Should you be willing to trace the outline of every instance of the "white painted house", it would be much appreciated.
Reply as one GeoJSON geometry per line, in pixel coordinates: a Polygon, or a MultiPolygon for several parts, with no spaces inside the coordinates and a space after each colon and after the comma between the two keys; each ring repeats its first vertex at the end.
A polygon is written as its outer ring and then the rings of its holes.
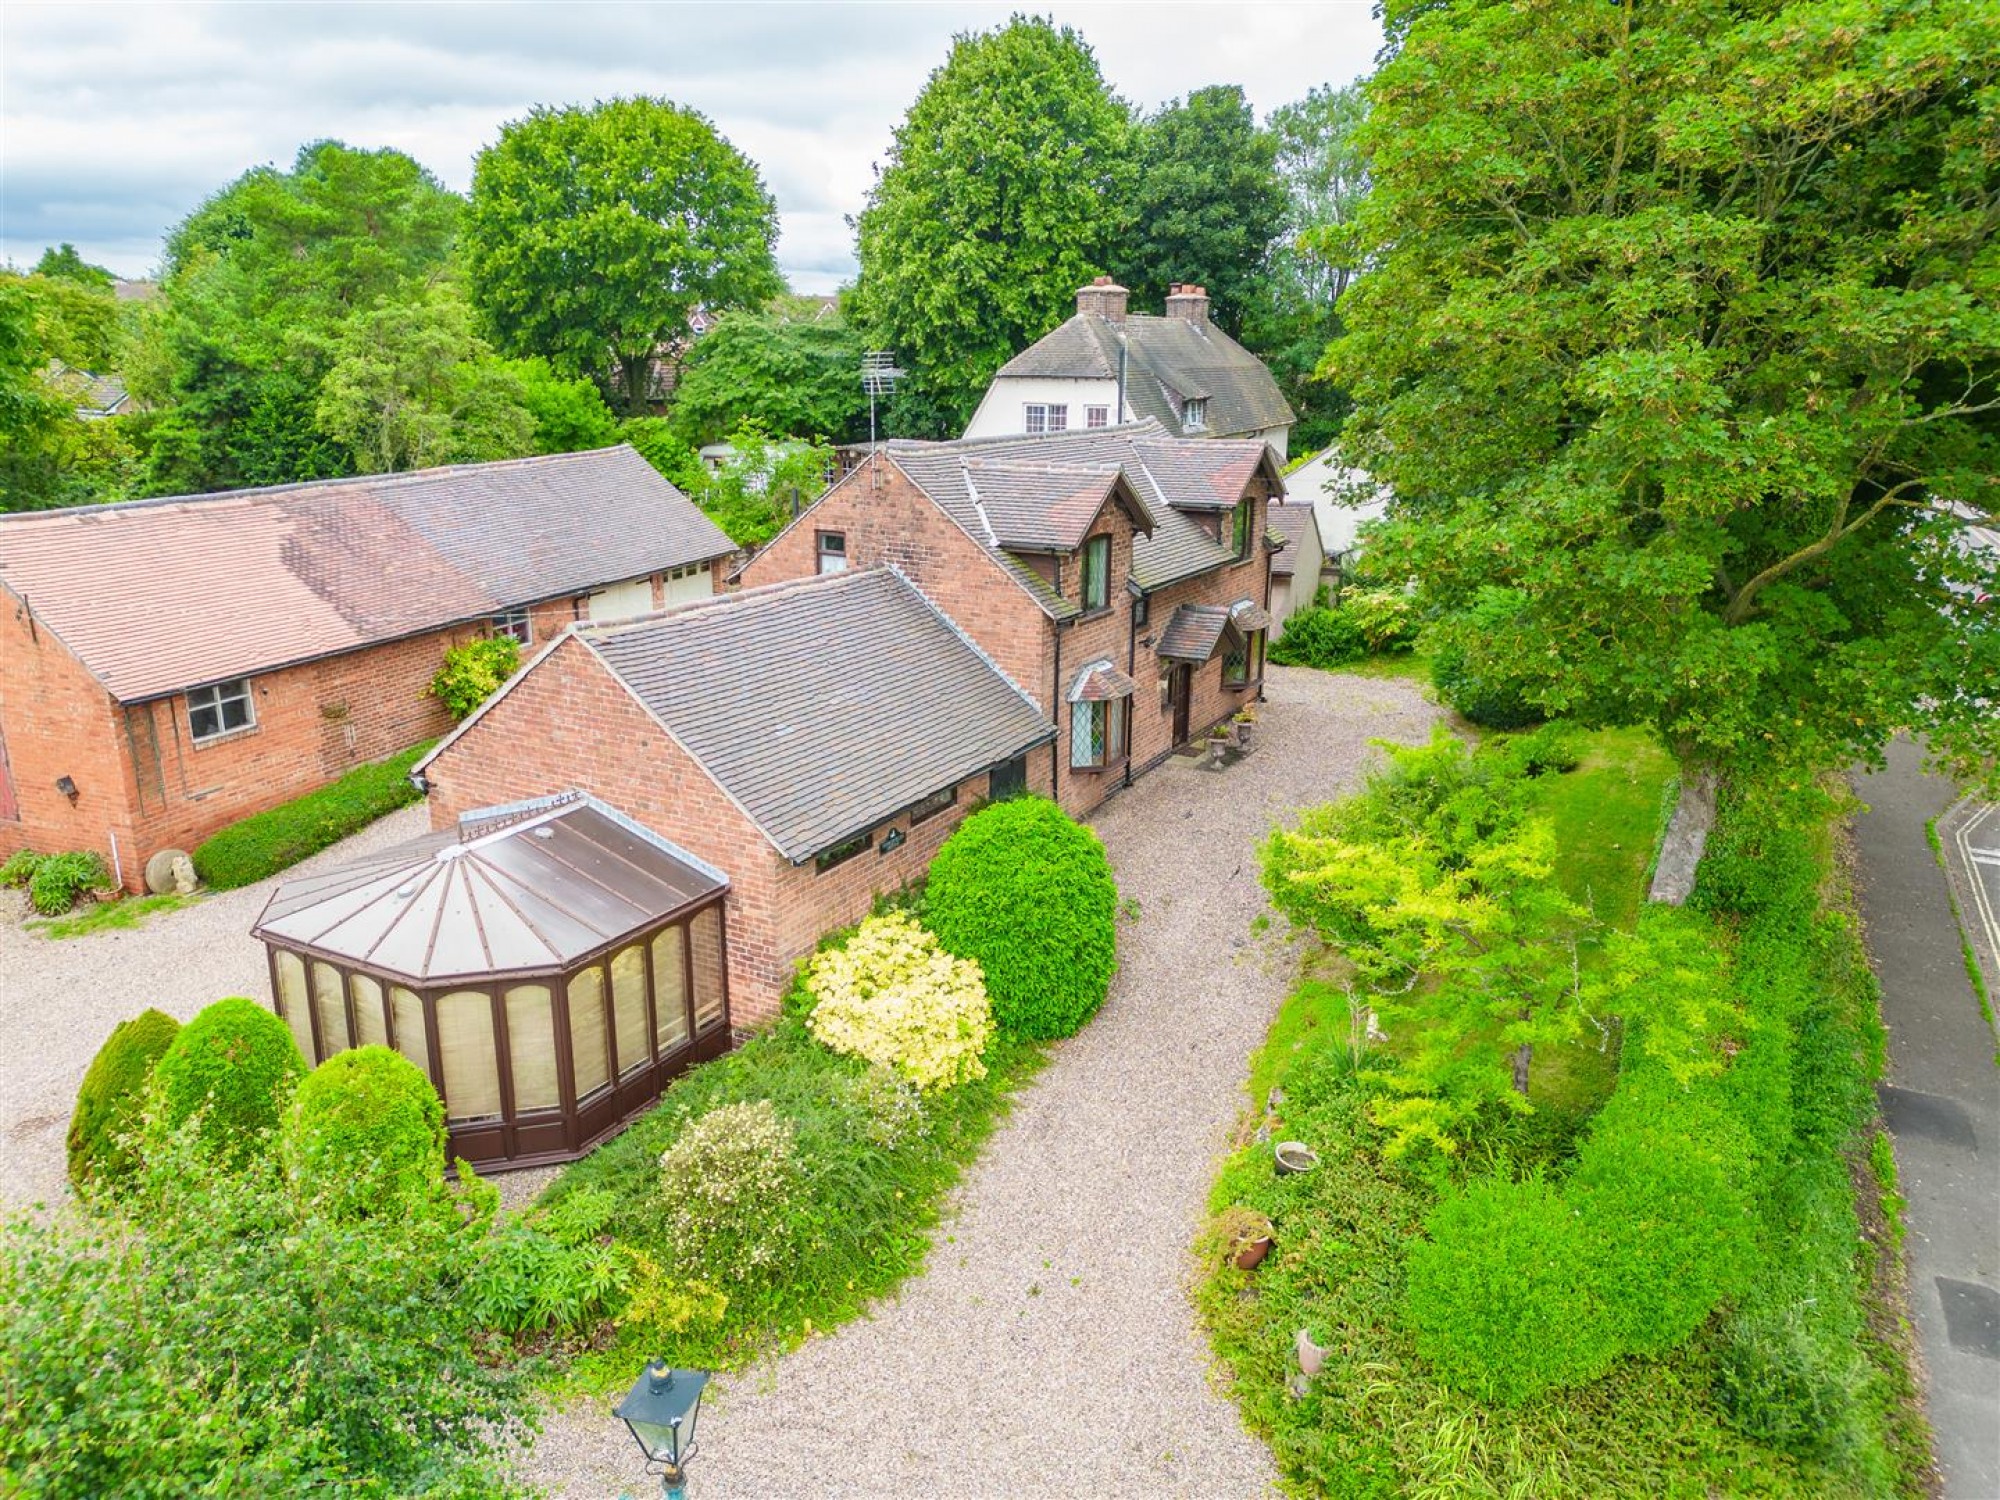
{"type": "Polygon", "coordinates": [[[1288,472],[1285,477],[1287,500],[1292,503],[1310,503],[1314,511],[1318,539],[1327,567],[1338,569],[1350,565],[1358,551],[1358,530],[1363,523],[1383,516],[1389,496],[1386,486],[1375,483],[1365,471],[1342,465],[1337,448],[1328,447],[1288,472]],[[1353,503],[1358,496],[1368,496],[1360,504],[1353,503]]]}
{"type": "Polygon", "coordinates": [[[1151,418],[1179,436],[1263,439],[1282,461],[1295,416],[1264,363],[1208,320],[1209,298],[1201,286],[1175,286],[1161,315],[1127,313],[1128,291],[1104,276],[1077,292],[1077,313],[1004,365],[995,376],[963,436],[969,439],[1114,426],[1151,418]]]}

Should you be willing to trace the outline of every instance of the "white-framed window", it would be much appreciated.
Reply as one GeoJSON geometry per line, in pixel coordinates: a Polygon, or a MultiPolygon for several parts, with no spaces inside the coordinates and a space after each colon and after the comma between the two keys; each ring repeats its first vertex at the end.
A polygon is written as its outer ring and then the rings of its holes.
{"type": "Polygon", "coordinates": [[[1185,431],[1201,431],[1206,429],[1206,398],[1189,398],[1183,405],[1183,426],[1185,431]]]}
{"type": "Polygon", "coordinates": [[[1103,428],[1110,425],[1109,418],[1110,409],[1108,405],[1086,405],[1085,410],[1085,426],[1091,429],[1103,428]]]}
{"type": "Polygon", "coordinates": [[[191,739],[196,745],[255,725],[255,715],[248,679],[236,679],[189,690],[185,695],[191,739]]]}
{"type": "Polygon", "coordinates": [[[1126,735],[1130,702],[1128,698],[1073,703],[1072,708],[1072,767],[1079,769],[1100,768],[1117,764],[1126,755],[1126,735]]]}
{"type": "Polygon", "coordinates": [[[816,532],[817,570],[821,575],[846,571],[848,567],[848,561],[845,536],[843,532],[816,532]]]}
{"type": "Polygon", "coordinates": [[[1066,404],[1026,403],[1024,407],[1024,430],[1030,435],[1067,431],[1068,408],[1066,404]]]}
{"type": "Polygon", "coordinates": [[[532,627],[529,610],[523,607],[506,611],[491,618],[489,622],[490,633],[495,637],[504,636],[512,639],[525,648],[531,644],[532,627]]]}

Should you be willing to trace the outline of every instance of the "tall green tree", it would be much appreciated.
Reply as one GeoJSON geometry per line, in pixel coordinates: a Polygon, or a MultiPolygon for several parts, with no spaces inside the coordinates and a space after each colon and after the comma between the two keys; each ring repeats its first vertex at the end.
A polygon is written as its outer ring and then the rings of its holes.
{"type": "Polygon", "coordinates": [[[693,347],[673,394],[672,418],[676,431],[696,446],[721,440],[747,420],[767,432],[795,437],[846,440],[866,435],[867,399],[859,381],[863,338],[839,317],[797,317],[779,309],[761,312],[738,312],[725,317],[693,347]]]}
{"type": "Polygon", "coordinates": [[[893,350],[910,373],[891,410],[897,430],[913,435],[956,435],[999,365],[1072,312],[1075,290],[1111,266],[1130,215],[1131,125],[1127,108],[1108,90],[1091,51],[1078,34],[1044,19],[1017,17],[997,32],[958,35],[945,64],[933,73],[903,121],[856,225],[860,272],[854,296],[855,319],[875,347],[893,350]]]}
{"type": "Polygon", "coordinates": [[[1963,544],[1969,519],[1993,516],[2000,487],[2000,278],[1993,142],[2000,137],[2000,12],[1979,0],[1829,0],[1809,5],[1459,4],[1388,7],[1402,46],[1369,85],[1373,112],[1361,139],[1373,172],[1358,242],[1371,267],[1342,303],[1347,327],[1327,363],[1358,403],[1342,444],[1398,496],[1376,555],[1420,578],[1426,604],[1449,615],[1489,586],[1516,591],[1525,603],[1497,633],[1440,627],[1472,656],[1505,663],[1549,711],[1654,727],[1684,760],[1686,796],[1656,895],[1684,895],[1724,774],[1801,779],[1878,753],[1888,735],[1914,725],[1955,770],[1992,774],[1999,745],[2000,619],[1956,588],[1994,571],[1963,544]]]}
{"type": "Polygon", "coordinates": [[[777,233],[776,207],[756,168],[699,113],[664,100],[640,97],[607,101],[588,108],[540,109],[509,125],[476,161],[464,253],[473,297],[503,352],[544,357],[565,374],[597,377],[615,403],[634,413],[646,405],[654,362],[687,338],[691,311],[758,307],[783,289],[771,249],[777,233]]]}
{"type": "Polygon", "coordinates": [[[47,508],[121,497],[133,477],[134,461],[124,418],[90,422],[77,416],[77,407],[87,383],[79,372],[115,369],[124,343],[118,310],[109,290],[86,279],[38,274],[0,273],[0,511],[47,508]]]}
{"type": "Polygon", "coordinates": [[[1366,96],[1359,83],[1339,88],[1321,87],[1273,112],[1268,128],[1277,145],[1277,171],[1286,191],[1287,205],[1283,228],[1271,249],[1267,274],[1245,321],[1244,339],[1267,363],[1299,417],[1293,432],[1293,452],[1317,450],[1336,437],[1349,405],[1346,393],[1318,373],[1327,345],[1341,332],[1337,306],[1360,267],[1353,228],[1368,185],[1367,159],[1358,142],[1359,127],[1366,118],[1366,96]]]}
{"type": "Polygon", "coordinates": [[[1204,285],[1211,299],[1211,317],[1228,332],[1237,333],[1262,291],[1270,248],[1283,227],[1288,197],[1276,170],[1277,140],[1259,127],[1241,87],[1218,85],[1194,91],[1148,118],[1137,132],[1130,229],[1122,236],[1114,272],[1142,307],[1158,306],[1174,282],[1204,285]]]}
{"type": "Polygon", "coordinates": [[[103,291],[111,291],[115,279],[107,269],[85,261],[72,243],[64,242],[58,246],[46,248],[34,267],[32,273],[38,276],[66,278],[103,291]]]}
{"type": "Polygon", "coordinates": [[[321,382],[337,357],[342,330],[349,318],[417,301],[448,264],[462,202],[410,157],[392,150],[362,151],[324,140],[302,148],[291,171],[255,168],[199,206],[168,238],[161,297],[146,310],[128,378],[136,395],[157,409],[149,419],[148,488],[166,492],[286,482],[348,473],[353,455],[321,429],[317,415],[321,382]]]}

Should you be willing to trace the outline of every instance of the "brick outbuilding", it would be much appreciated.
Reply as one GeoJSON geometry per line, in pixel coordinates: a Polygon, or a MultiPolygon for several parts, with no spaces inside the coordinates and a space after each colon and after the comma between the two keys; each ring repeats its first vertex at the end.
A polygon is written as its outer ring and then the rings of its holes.
{"type": "Polygon", "coordinates": [[[733,544],[629,446],[588,452],[236,492],[0,516],[0,858],[20,848],[98,850],[135,890],[148,856],[165,847],[189,848],[228,824],[449,729],[449,718],[426,690],[448,646],[486,632],[507,632],[533,647],[576,619],[630,616],[715,591],[733,544]]]}

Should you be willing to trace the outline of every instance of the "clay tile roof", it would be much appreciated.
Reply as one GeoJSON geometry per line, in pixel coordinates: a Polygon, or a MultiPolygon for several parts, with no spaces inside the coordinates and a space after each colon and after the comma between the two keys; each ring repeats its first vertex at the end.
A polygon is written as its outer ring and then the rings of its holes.
{"type": "Polygon", "coordinates": [[[727,876],[593,797],[572,791],[522,807],[469,813],[458,830],[428,835],[283,884],[270,899],[252,932],[259,938],[402,976],[416,985],[432,985],[499,974],[561,970],[626,935],[647,929],[727,888],[727,876]]]}
{"type": "Polygon", "coordinates": [[[1050,740],[1056,730],[961,631],[895,569],[878,567],[783,583],[687,605],[646,621],[572,628],[788,858],[799,862],[875,827],[916,802],[1050,740]]]}
{"type": "Polygon", "coordinates": [[[1076,605],[1058,598],[1026,568],[1008,555],[1005,542],[975,501],[986,493],[974,465],[1033,465],[1045,470],[1116,467],[1152,514],[1153,529],[1134,540],[1133,577],[1146,591],[1233,564],[1236,556],[1190,517],[1230,509],[1259,472],[1276,478],[1268,446],[1260,440],[1187,439],[1170,436],[1151,420],[1119,427],[938,442],[894,440],[884,445],[887,454],[959,524],[1014,572],[1054,618],[1076,614],[1076,605]]]}
{"type": "Polygon", "coordinates": [[[1035,552],[1067,552],[1079,547],[1105,505],[1117,495],[1128,497],[1127,508],[1142,533],[1154,526],[1153,511],[1135,497],[1129,485],[1120,490],[1121,471],[1115,463],[1090,466],[1007,461],[1003,459],[970,459],[965,462],[967,483],[993,537],[1001,548],[1035,552]]]}
{"type": "Polygon", "coordinates": [[[0,583],[27,603],[40,629],[52,631],[120,701],[132,702],[492,615],[514,607],[727,556],[735,549],[726,536],[634,450],[624,445],[603,450],[234,492],[0,516],[0,583]]]}
{"type": "Polygon", "coordinates": [[[1161,634],[1155,649],[1156,656],[1200,664],[1211,658],[1229,622],[1229,611],[1221,606],[1201,605],[1183,605],[1177,608],[1161,634]]]}
{"type": "Polygon", "coordinates": [[[1187,399],[1206,399],[1205,431],[1221,438],[1291,424],[1296,418],[1264,363],[1212,324],[1202,328],[1182,318],[1133,313],[1117,323],[1091,312],[1075,314],[1000,368],[995,378],[1116,378],[1121,330],[1126,346],[1127,400],[1135,414],[1180,430],[1182,406],[1187,399]]]}
{"type": "Polygon", "coordinates": [[[1118,670],[1109,659],[1101,659],[1085,665],[1076,675],[1067,697],[1071,703],[1115,700],[1136,694],[1137,684],[1130,676],[1118,670]]]}

